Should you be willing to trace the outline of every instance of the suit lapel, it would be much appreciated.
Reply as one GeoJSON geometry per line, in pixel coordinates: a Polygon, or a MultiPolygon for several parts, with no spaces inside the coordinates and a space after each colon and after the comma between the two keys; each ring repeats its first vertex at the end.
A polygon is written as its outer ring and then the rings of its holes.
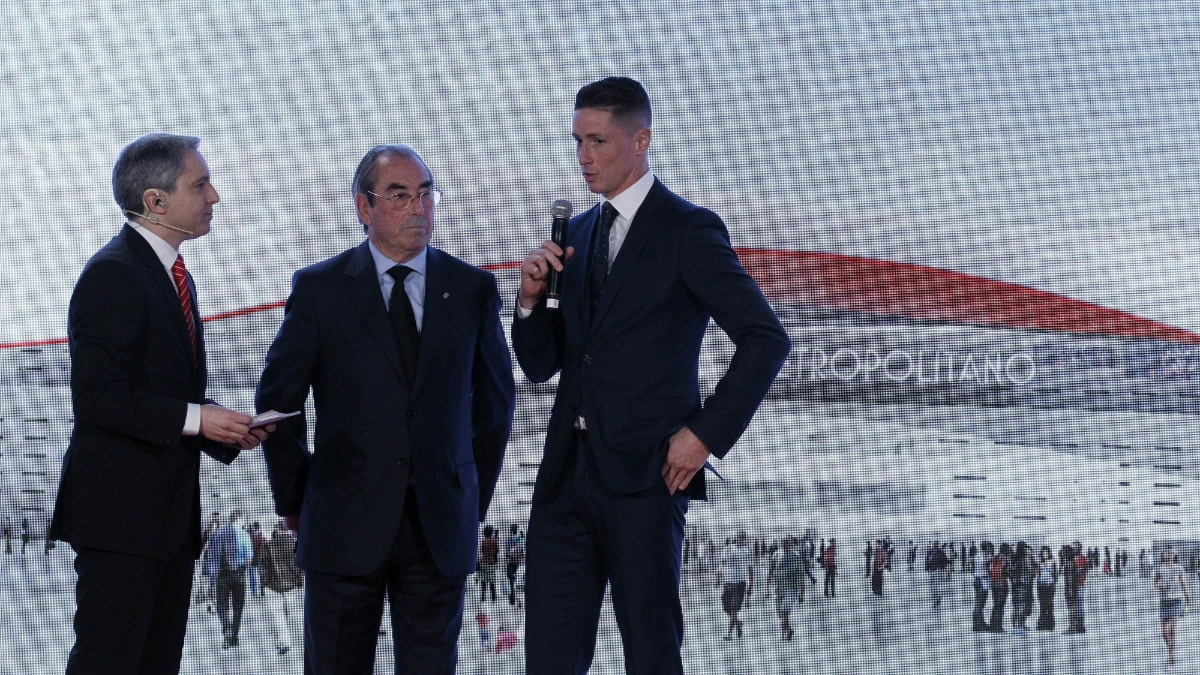
{"type": "Polygon", "coordinates": [[[449,265],[443,253],[431,247],[427,247],[424,307],[419,342],[418,360],[413,387],[414,392],[430,374],[432,367],[433,354],[444,330],[448,308],[447,303],[463,300],[450,293],[449,265]]]}
{"type": "Polygon", "coordinates": [[[195,283],[189,271],[188,278],[191,295],[193,316],[195,320],[195,324],[198,352],[196,365],[198,382],[201,387],[201,395],[206,387],[207,374],[206,363],[206,350],[204,336],[203,320],[200,315],[195,283]]]}
{"type": "Polygon", "coordinates": [[[352,301],[362,317],[370,333],[376,341],[399,379],[408,386],[403,373],[398,343],[382,295],[374,263],[366,240],[352,254],[344,272],[349,279],[349,287],[348,291],[352,301]]]}
{"type": "Polygon", "coordinates": [[[651,222],[655,217],[655,213],[665,200],[665,189],[656,179],[653,186],[637,212],[608,275],[604,292],[588,333],[590,336],[594,331],[595,327],[600,325],[619,292],[622,285],[629,276],[639,254],[653,230],[651,222]]]}
{"type": "MultiPolygon", "coordinates": [[[[575,248],[572,264],[564,265],[563,296],[578,299],[573,303],[579,324],[583,328],[582,334],[587,335],[590,329],[590,286],[588,273],[593,234],[600,212],[598,206],[592,208],[591,213],[577,221],[580,230],[569,237],[575,248]]],[[[564,302],[564,309],[568,303],[564,302]]]]}
{"type": "MultiPolygon", "coordinates": [[[[158,288],[169,311],[174,318],[172,329],[176,334],[177,339],[186,354],[191,350],[187,329],[178,292],[173,281],[150,245],[142,236],[135,232],[127,223],[122,229],[122,233],[128,246],[134,251],[138,258],[148,269],[154,285],[158,288]]],[[[196,294],[192,285],[193,312],[198,324],[199,318],[195,303],[196,294]]],[[[197,324],[198,338],[200,328],[197,324]]]]}

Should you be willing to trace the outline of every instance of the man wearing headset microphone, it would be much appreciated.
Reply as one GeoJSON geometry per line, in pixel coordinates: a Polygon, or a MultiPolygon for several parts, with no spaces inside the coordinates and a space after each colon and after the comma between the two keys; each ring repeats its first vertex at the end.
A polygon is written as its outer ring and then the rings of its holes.
{"type": "Polygon", "coordinates": [[[199,463],[201,451],[228,465],[241,450],[256,448],[274,426],[254,426],[251,416],[219,406],[205,396],[207,374],[203,333],[193,282],[179,252],[180,244],[210,232],[213,207],[219,200],[195,137],[151,133],[124,147],[113,169],[114,199],[130,219],[120,232],[88,261],[74,289],[67,314],[74,427],[65,458],[49,537],[69,542],[76,551],[76,638],[65,672],[177,673],[180,665],[195,561],[201,551],[199,463]]]}

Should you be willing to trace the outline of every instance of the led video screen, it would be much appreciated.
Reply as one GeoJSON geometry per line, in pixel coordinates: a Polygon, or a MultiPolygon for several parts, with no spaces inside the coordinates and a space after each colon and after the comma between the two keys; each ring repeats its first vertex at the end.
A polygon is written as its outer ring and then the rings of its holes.
{"type": "MultiPolygon", "coordinates": [[[[15,2],[0,8],[0,185],[11,204],[0,216],[0,508],[5,550],[0,556],[0,615],[7,634],[0,673],[62,672],[73,641],[74,553],[45,537],[73,420],[65,311],[80,270],[125,222],[109,185],[113,162],[124,145],[155,130],[198,136],[219,196],[211,234],[182,247],[195,280],[208,351],[209,397],[249,412],[268,348],[280,327],[293,273],[363,241],[349,185],[358,161],[374,144],[407,143],[420,152],[443,192],[431,244],[496,275],[507,334],[519,283],[518,262],[549,235],[552,201],[568,198],[579,213],[598,202],[581,177],[570,132],[574,94],[582,85],[608,75],[628,75],[645,85],[655,110],[649,168],[667,187],[722,216],[743,266],[753,275],[792,339],[793,349],[756,417],[687,515],[682,571],[685,668],[698,673],[1157,672],[1167,658],[1155,576],[1165,549],[1177,551],[1189,585],[1200,590],[1196,375],[1200,377],[1200,176],[1194,154],[1200,146],[1200,10],[1186,3],[1038,2],[639,3],[257,3],[231,0],[205,3],[57,3],[51,12],[15,2]],[[986,543],[1029,546],[1039,562],[1020,600],[996,593],[986,543]],[[806,555],[812,575],[784,630],[774,572],[785,539],[806,555]],[[743,532],[756,576],[735,632],[721,603],[738,534],[743,532]],[[1078,595],[1066,597],[1064,548],[1080,543],[1078,595]]],[[[260,594],[247,597],[240,646],[225,649],[208,579],[198,565],[181,672],[299,673],[303,664],[299,590],[282,621],[260,594]],[[281,629],[295,648],[280,654],[281,629]]],[[[524,672],[524,562],[467,578],[459,672],[524,672]]],[[[516,419],[486,526],[525,531],[555,384],[531,384],[515,364],[516,419]]],[[[202,513],[224,520],[236,509],[269,533],[278,522],[261,453],[247,450],[228,468],[206,458],[201,465],[202,513]]],[[[712,324],[699,361],[700,390],[710,395],[733,355],[733,343],[712,324]]],[[[624,673],[621,639],[610,604],[605,604],[591,673],[624,673]]],[[[1200,631],[1187,615],[1178,621],[1175,659],[1181,673],[1200,665],[1200,631]]],[[[391,629],[386,619],[377,650],[376,672],[392,672],[391,629]]]]}

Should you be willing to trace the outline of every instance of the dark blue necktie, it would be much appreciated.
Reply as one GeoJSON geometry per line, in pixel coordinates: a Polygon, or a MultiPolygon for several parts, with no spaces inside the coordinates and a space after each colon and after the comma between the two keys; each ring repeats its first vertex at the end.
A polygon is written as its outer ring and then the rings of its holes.
{"type": "Polygon", "coordinates": [[[387,271],[395,280],[389,304],[389,314],[399,345],[402,365],[408,384],[412,385],[414,380],[419,344],[419,335],[411,302],[404,288],[404,280],[414,270],[402,265],[396,265],[387,271]]]}
{"type": "Polygon", "coordinates": [[[594,317],[606,284],[608,272],[609,248],[611,228],[617,215],[617,211],[609,202],[605,202],[601,207],[599,220],[594,233],[594,239],[591,255],[589,280],[590,284],[590,316],[594,317]]]}

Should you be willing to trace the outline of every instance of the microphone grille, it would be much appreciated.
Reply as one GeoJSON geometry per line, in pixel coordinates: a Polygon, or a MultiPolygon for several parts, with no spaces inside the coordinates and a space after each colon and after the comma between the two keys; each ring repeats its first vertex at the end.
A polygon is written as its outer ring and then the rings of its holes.
{"type": "Polygon", "coordinates": [[[554,218],[570,218],[573,212],[573,205],[569,200],[561,199],[553,201],[552,208],[552,214],[554,218]]]}

